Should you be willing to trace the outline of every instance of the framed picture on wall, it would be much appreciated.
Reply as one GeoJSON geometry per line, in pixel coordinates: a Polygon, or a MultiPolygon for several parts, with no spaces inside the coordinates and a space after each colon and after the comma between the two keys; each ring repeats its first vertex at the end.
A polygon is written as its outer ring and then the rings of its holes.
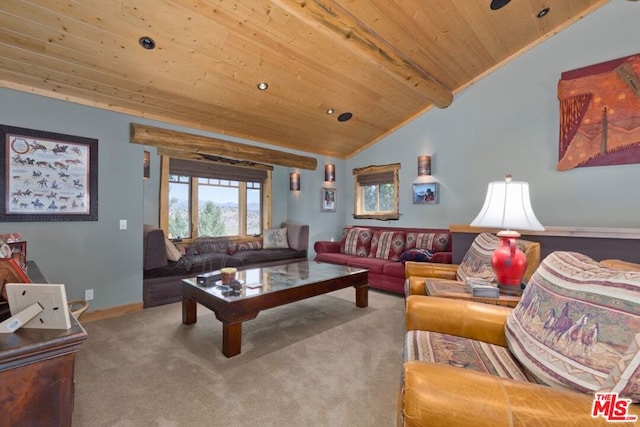
{"type": "Polygon", "coordinates": [[[413,184],[412,191],[412,199],[414,204],[438,204],[438,182],[432,182],[430,183],[425,183],[413,184]]]}
{"type": "Polygon", "coordinates": [[[0,175],[0,221],[8,222],[41,221],[98,221],[98,141],[94,139],[15,127],[0,125],[0,159],[6,172],[0,175]]]}
{"type": "Polygon", "coordinates": [[[322,194],[321,192],[322,197],[321,202],[321,211],[326,212],[336,212],[336,188],[322,188],[322,194]]]}

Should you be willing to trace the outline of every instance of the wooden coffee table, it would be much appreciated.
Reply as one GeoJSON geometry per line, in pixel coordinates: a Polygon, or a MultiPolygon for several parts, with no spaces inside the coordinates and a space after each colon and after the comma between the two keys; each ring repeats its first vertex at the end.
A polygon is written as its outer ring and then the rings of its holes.
{"type": "Polygon", "coordinates": [[[368,270],[312,261],[299,262],[269,267],[250,269],[238,272],[238,279],[244,283],[241,289],[234,291],[219,284],[208,286],[197,285],[196,277],[182,280],[182,323],[188,325],[197,323],[197,303],[201,304],[214,312],[217,319],[221,321],[223,326],[223,338],[222,351],[225,356],[230,357],[241,354],[242,322],[255,318],[260,311],[352,286],[355,288],[355,302],[357,307],[368,307],[368,270]]]}

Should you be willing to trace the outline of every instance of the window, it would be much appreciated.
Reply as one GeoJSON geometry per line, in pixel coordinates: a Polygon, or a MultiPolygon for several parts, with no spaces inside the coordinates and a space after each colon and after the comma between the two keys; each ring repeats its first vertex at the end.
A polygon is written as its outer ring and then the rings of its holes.
{"type": "Polygon", "coordinates": [[[166,228],[169,238],[179,238],[189,240],[204,236],[225,236],[242,238],[261,234],[264,226],[269,223],[264,220],[270,217],[270,211],[263,202],[266,193],[270,191],[270,170],[249,168],[172,158],[162,164],[168,164],[166,194],[160,199],[164,202],[161,217],[166,218],[166,228]]]}
{"type": "Polygon", "coordinates": [[[398,172],[400,168],[400,164],[394,164],[378,166],[370,166],[353,170],[355,187],[354,210],[354,218],[365,219],[377,219],[386,220],[399,218],[398,177],[398,172]]]}

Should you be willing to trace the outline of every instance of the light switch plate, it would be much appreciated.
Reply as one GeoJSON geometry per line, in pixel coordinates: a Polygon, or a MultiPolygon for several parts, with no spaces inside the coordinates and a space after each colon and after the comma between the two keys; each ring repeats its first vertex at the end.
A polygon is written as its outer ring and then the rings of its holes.
{"type": "Polygon", "coordinates": [[[25,328],[48,329],[67,329],[71,328],[65,288],[64,284],[39,284],[7,283],[6,288],[10,310],[12,315],[16,314],[35,303],[39,303],[42,306],[43,310],[31,320],[21,327],[25,328]]]}
{"type": "Polygon", "coordinates": [[[119,226],[120,230],[126,230],[127,228],[127,220],[125,219],[121,219],[119,222],[119,226]]]}

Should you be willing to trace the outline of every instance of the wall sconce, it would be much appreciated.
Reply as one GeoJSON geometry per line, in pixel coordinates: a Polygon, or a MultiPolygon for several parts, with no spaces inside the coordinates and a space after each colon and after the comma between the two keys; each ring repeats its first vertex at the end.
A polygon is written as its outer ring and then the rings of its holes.
{"type": "Polygon", "coordinates": [[[300,191],[300,174],[298,173],[290,173],[290,191],[300,191]]]}
{"type": "Polygon", "coordinates": [[[150,152],[148,151],[144,151],[143,154],[143,178],[148,179],[150,178],[150,152]]]}
{"type": "Polygon", "coordinates": [[[326,164],[325,167],[325,171],[324,169],[325,176],[324,181],[327,182],[334,182],[335,180],[335,165],[333,164],[326,164]]]}
{"type": "Polygon", "coordinates": [[[418,176],[432,175],[431,174],[431,156],[426,155],[422,155],[418,157],[418,165],[417,170],[418,168],[418,176]]]}

